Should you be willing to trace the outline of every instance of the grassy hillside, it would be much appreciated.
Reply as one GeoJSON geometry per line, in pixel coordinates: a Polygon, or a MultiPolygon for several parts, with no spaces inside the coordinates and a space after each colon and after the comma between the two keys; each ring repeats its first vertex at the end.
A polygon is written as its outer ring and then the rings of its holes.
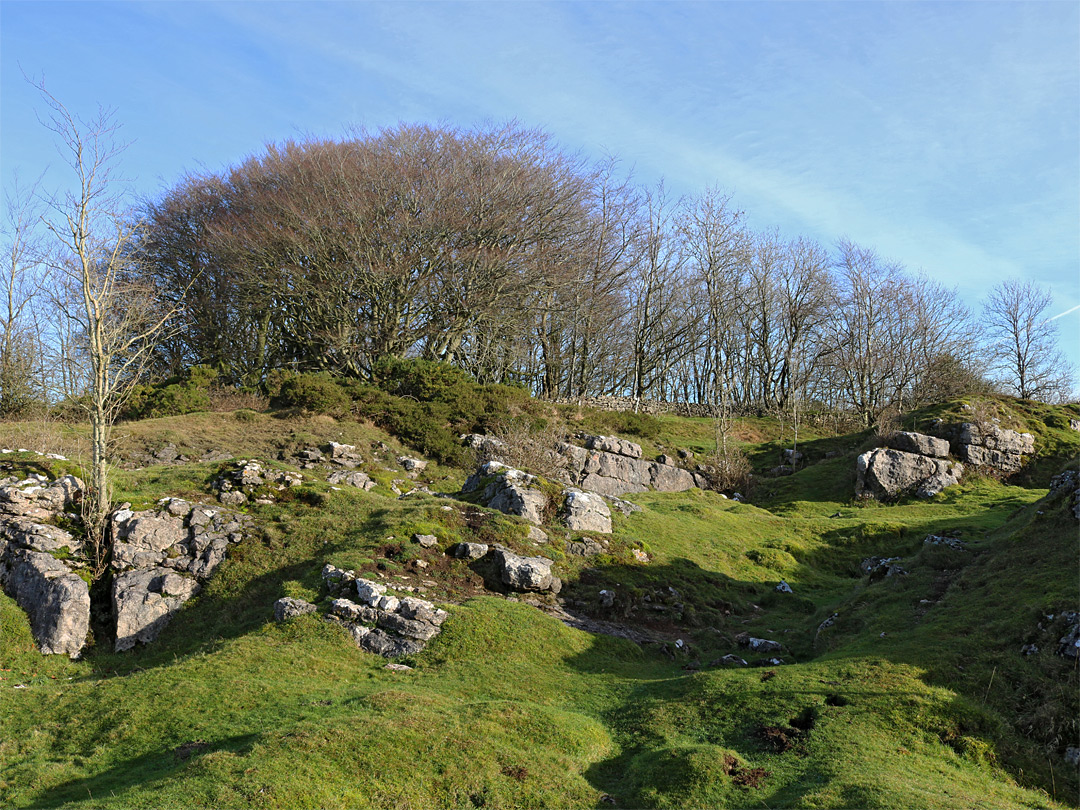
{"type": "MultiPolygon", "coordinates": [[[[556,559],[568,604],[594,617],[649,632],[658,642],[644,645],[575,630],[518,599],[485,594],[481,575],[442,552],[462,539],[528,548],[523,523],[451,500],[422,495],[399,500],[389,488],[394,472],[371,470],[379,485],[370,492],[333,489],[310,470],[299,498],[250,509],[261,530],[237,546],[202,593],[186,605],[155,644],[117,655],[104,637],[78,663],[36,653],[24,613],[0,593],[0,805],[7,807],[920,807],[1080,807],[1078,773],[1061,758],[1066,746],[1080,744],[1076,664],[1054,654],[1057,626],[1043,617],[1079,606],[1080,534],[1062,498],[1046,499],[1046,482],[1080,451],[1080,434],[1067,428],[1071,410],[1001,400],[1002,418],[1036,434],[1041,454],[1019,487],[977,476],[931,501],[880,505],[853,501],[853,457],[869,436],[800,432],[809,465],[790,476],[762,480],[749,504],[701,491],[631,496],[644,510],[618,517],[609,553],[587,559],[566,554],[566,537],[555,533],[545,553],[556,559]],[[358,650],[344,632],[312,615],[281,625],[272,622],[273,601],[283,595],[323,599],[319,570],[325,562],[419,584],[452,614],[441,634],[401,672],[385,670],[386,660],[358,650]],[[757,659],[738,643],[743,634],[781,641],[783,665],[743,668],[709,666],[726,653],[757,659]],[[869,581],[859,563],[871,557],[899,557],[906,574],[869,581]],[[429,551],[403,541],[415,532],[436,534],[440,543],[429,551]],[[958,536],[964,549],[923,543],[927,534],[958,536]],[[599,590],[615,591],[614,604],[602,608],[599,590]],[[429,565],[420,577],[411,562],[420,556],[429,565]],[[1028,642],[1040,646],[1037,656],[1019,654],[1028,642]],[[631,549],[647,551],[649,563],[637,562],[631,549]],[[783,578],[794,593],[774,590],[783,578]]],[[[392,435],[357,419],[245,412],[144,420],[123,425],[118,453],[129,456],[172,445],[193,459],[212,451],[268,459],[331,440],[406,451],[392,435]]],[[[566,411],[547,415],[575,428],[621,432],[652,451],[711,450],[712,423],[671,417],[653,420],[566,411]]],[[[119,471],[117,498],[145,505],[166,494],[206,499],[220,461],[119,471]]],[[[789,437],[771,420],[747,420],[737,434],[759,473],[770,469],[789,437]]],[[[434,491],[456,492],[469,470],[432,464],[424,473],[434,491]]],[[[44,439],[78,449],[79,429],[22,425],[23,438],[46,430],[44,439]]],[[[66,465],[23,454],[2,459],[11,467],[59,472],[66,465]]],[[[955,403],[912,417],[917,422],[966,412],[955,403]]]]}

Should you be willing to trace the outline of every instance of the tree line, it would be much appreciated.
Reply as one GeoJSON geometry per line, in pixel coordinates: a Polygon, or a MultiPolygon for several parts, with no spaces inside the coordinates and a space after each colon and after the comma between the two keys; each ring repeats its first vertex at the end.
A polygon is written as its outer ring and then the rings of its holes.
{"type": "Polygon", "coordinates": [[[469,129],[416,125],[276,145],[226,170],[188,176],[163,194],[116,217],[83,258],[61,239],[59,253],[30,251],[28,208],[11,204],[10,257],[0,288],[0,412],[16,413],[30,401],[55,398],[56,385],[38,380],[46,369],[77,377],[65,364],[45,363],[46,346],[76,356],[93,336],[86,323],[63,313],[85,310],[86,289],[42,281],[44,270],[83,269],[53,277],[79,280],[101,272],[126,294],[112,296],[105,321],[121,327],[124,320],[164,325],[112,355],[114,368],[134,354],[141,363],[121,370],[169,376],[198,363],[214,367],[233,386],[258,386],[273,369],[288,368],[366,379],[383,358],[418,357],[455,364],[484,382],[517,383],[548,399],[608,395],[705,403],[730,412],[773,411],[797,406],[852,411],[869,424],[884,414],[989,386],[1028,398],[1058,399],[1072,395],[1070,372],[1056,348],[1049,295],[1030,283],[1007,282],[995,288],[978,316],[964,306],[955,290],[846,239],[832,245],[751,228],[733,196],[717,187],[677,199],[662,184],[638,186],[613,158],[594,163],[562,148],[545,132],[512,124],[469,129]]]}

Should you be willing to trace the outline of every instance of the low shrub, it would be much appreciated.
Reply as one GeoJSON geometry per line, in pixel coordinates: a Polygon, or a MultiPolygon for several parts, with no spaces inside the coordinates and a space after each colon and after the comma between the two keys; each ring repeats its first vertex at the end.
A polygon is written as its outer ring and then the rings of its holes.
{"type": "Polygon", "coordinates": [[[210,387],[218,376],[217,371],[207,366],[193,366],[182,374],[157,384],[135,386],[130,394],[120,418],[130,420],[180,415],[211,410],[210,387]]]}
{"type": "Polygon", "coordinates": [[[287,377],[281,382],[278,395],[271,403],[279,407],[295,407],[309,412],[339,417],[349,414],[351,407],[350,396],[335,379],[325,372],[293,374],[287,377]]]}

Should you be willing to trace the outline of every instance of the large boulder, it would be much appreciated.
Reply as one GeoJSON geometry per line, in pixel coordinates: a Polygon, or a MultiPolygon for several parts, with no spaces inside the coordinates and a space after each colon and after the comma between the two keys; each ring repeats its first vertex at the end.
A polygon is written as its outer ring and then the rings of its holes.
{"type": "Polygon", "coordinates": [[[0,540],[0,578],[5,590],[28,615],[32,634],[41,652],[47,654],[65,654],[77,658],[85,645],[89,628],[90,599],[88,584],[64,564],[49,554],[16,547],[0,540]]]}
{"type": "Polygon", "coordinates": [[[611,533],[612,529],[611,514],[607,504],[599,494],[589,493],[574,489],[568,489],[563,491],[565,499],[564,508],[564,520],[569,530],[581,532],[590,532],[611,533]]]}
{"type": "Polygon", "coordinates": [[[524,592],[529,591],[551,591],[557,594],[561,589],[561,580],[552,573],[553,560],[541,557],[526,557],[518,555],[503,547],[496,547],[493,553],[502,583],[513,590],[524,592]]]}
{"type": "Polygon", "coordinates": [[[621,438],[598,435],[584,436],[584,444],[587,449],[624,456],[633,459],[640,459],[642,455],[642,448],[636,444],[621,438]]]}
{"type": "MultiPolygon", "coordinates": [[[[631,455],[615,453],[596,449],[588,450],[565,443],[559,446],[569,482],[582,489],[607,496],[616,497],[629,493],[646,491],[650,489],[663,492],[677,492],[692,488],[700,483],[691,472],[667,462],[675,460],[667,456],[663,461],[649,461],[631,455]]],[[[596,447],[609,447],[624,440],[615,440],[608,437],[590,437],[604,439],[604,442],[585,442],[596,447]]]]}
{"type": "Polygon", "coordinates": [[[856,462],[857,479],[856,495],[869,496],[881,499],[889,499],[912,490],[921,497],[931,497],[947,487],[959,482],[963,469],[962,465],[944,460],[888,448],[878,448],[860,455],[856,462]]]}

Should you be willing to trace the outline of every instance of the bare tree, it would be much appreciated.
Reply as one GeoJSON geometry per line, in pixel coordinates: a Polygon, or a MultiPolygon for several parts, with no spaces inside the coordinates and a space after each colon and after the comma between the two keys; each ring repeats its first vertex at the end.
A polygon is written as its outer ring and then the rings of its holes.
{"type": "Polygon", "coordinates": [[[36,306],[42,297],[45,280],[42,270],[41,244],[36,231],[40,205],[36,193],[36,183],[28,189],[20,188],[17,179],[6,195],[7,217],[2,231],[4,258],[0,279],[0,417],[24,414],[31,406],[45,401],[42,373],[42,339],[39,331],[36,306]]]}
{"type": "Polygon", "coordinates": [[[1045,400],[1067,394],[1072,382],[1070,369],[1057,345],[1057,328],[1047,315],[1052,303],[1052,293],[1031,282],[1008,280],[994,287],[984,305],[981,322],[985,333],[987,354],[993,370],[1007,389],[1024,399],[1034,398],[1045,400]]]}
{"type": "Polygon", "coordinates": [[[148,285],[135,279],[134,265],[138,260],[135,245],[140,226],[126,210],[123,189],[112,170],[124,146],[117,141],[117,128],[112,112],[102,110],[87,122],[72,113],[39,82],[36,86],[52,115],[43,124],[56,135],[59,151],[75,175],[72,191],[48,198],[44,225],[56,240],[58,249],[54,265],[56,300],[61,315],[71,323],[82,347],[69,361],[80,366],[87,388],[77,400],[85,406],[91,427],[91,455],[90,486],[83,510],[94,572],[100,575],[106,563],[105,525],[111,502],[110,472],[107,458],[111,428],[133,384],[137,381],[150,358],[154,343],[173,312],[162,310],[148,285]]]}

